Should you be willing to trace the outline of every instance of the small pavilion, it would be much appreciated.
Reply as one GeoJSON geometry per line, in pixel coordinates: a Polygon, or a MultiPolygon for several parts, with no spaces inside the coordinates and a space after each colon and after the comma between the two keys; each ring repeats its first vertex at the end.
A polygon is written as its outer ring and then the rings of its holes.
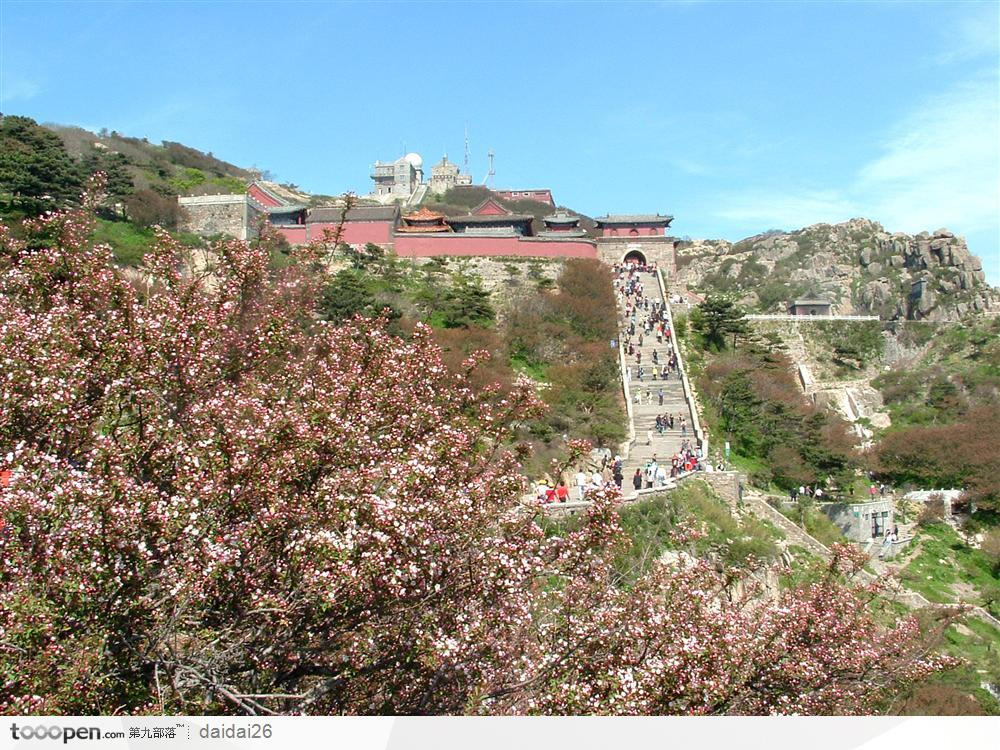
{"type": "Polygon", "coordinates": [[[543,217],[544,229],[538,236],[553,238],[586,237],[586,230],[579,226],[581,217],[573,215],[562,209],[560,209],[553,214],[543,217]]]}
{"type": "Polygon", "coordinates": [[[791,302],[788,307],[788,314],[796,316],[830,316],[832,311],[832,302],[822,299],[798,299],[791,302]]]}
{"type": "Polygon", "coordinates": [[[429,233],[448,232],[452,231],[450,226],[445,223],[445,215],[423,207],[416,211],[402,216],[403,224],[396,229],[397,232],[414,232],[429,233]]]}

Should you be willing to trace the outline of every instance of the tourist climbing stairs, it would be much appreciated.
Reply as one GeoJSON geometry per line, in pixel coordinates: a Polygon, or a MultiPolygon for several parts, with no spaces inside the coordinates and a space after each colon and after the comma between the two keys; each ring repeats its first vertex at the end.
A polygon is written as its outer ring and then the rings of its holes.
{"type": "MultiPolygon", "coordinates": [[[[642,380],[638,380],[638,368],[635,355],[624,357],[626,368],[631,371],[628,387],[632,408],[634,435],[624,462],[624,491],[626,495],[633,491],[632,480],[636,468],[643,469],[648,461],[654,458],[669,471],[671,458],[678,453],[684,440],[688,439],[693,446],[697,446],[691,413],[678,372],[672,372],[667,379],[652,379],[653,351],[657,352],[659,365],[664,365],[669,361],[673,343],[665,338],[662,343],[657,343],[655,335],[644,335],[642,346],[637,346],[639,331],[650,312],[641,309],[636,315],[636,333],[632,338],[636,351],[641,353],[641,362],[644,372],[642,380]],[[655,427],[656,416],[671,414],[675,417],[674,428],[659,433],[655,427]],[[683,435],[680,423],[682,416],[687,428],[683,435]],[[662,391],[662,405],[659,399],[662,391]]],[[[654,301],[665,303],[655,273],[639,272],[639,276],[645,296],[649,299],[651,311],[654,301]]],[[[624,342],[628,337],[629,320],[625,316],[624,306],[618,309],[620,341],[624,342]]]]}

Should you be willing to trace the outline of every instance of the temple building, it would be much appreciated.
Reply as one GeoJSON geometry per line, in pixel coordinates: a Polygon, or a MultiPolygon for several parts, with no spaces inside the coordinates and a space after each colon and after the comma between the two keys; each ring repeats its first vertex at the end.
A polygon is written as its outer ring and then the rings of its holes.
{"type": "Polygon", "coordinates": [[[392,248],[399,257],[462,256],[496,256],[597,258],[597,247],[595,241],[573,230],[573,221],[566,222],[560,217],[552,225],[552,231],[533,235],[533,215],[513,213],[494,198],[487,198],[466,214],[446,216],[426,208],[404,214],[392,234],[392,248]]]}
{"type": "Polygon", "coordinates": [[[564,210],[560,209],[551,215],[543,217],[543,222],[546,228],[538,234],[541,237],[558,238],[581,237],[587,236],[586,230],[580,227],[580,217],[570,214],[564,210]]]}
{"type": "Polygon", "coordinates": [[[417,232],[428,233],[451,232],[452,228],[445,222],[445,214],[422,208],[414,212],[402,216],[403,223],[396,228],[396,232],[409,233],[417,232]]]}
{"type": "Polygon", "coordinates": [[[526,236],[531,235],[533,216],[526,214],[514,214],[492,198],[488,198],[472,209],[467,215],[447,217],[447,222],[456,233],[487,235],[513,235],[526,236]]]}
{"type": "Polygon", "coordinates": [[[652,215],[608,215],[596,218],[597,227],[603,237],[615,237],[666,236],[666,231],[673,219],[673,216],[656,214],[652,215]]]}
{"type": "MultiPolygon", "coordinates": [[[[372,242],[403,257],[463,256],[482,257],[550,257],[598,259],[612,265],[626,260],[656,264],[668,274],[674,273],[677,239],[665,235],[673,217],[662,215],[607,215],[596,220],[600,235],[595,241],[581,225],[581,218],[561,208],[542,218],[543,228],[535,234],[534,215],[513,212],[492,195],[465,214],[448,216],[427,207],[415,208],[402,215],[399,204],[390,197],[423,187],[417,180],[422,174],[422,159],[413,153],[391,164],[377,164],[375,177],[388,198],[385,205],[345,207],[333,205],[310,208],[303,203],[306,196],[270,182],[254,181],[243,194],[179,197],[178,202],[184,209],[184,229],[207,236],[223,234],[242,239],[256,238],[260,225],[265,222],[294,246],[317,241],[337,241],[357,248],[372,242]]],[[[448,166],[446,178],[457,173],[444,158],[438,166],[448,166]]]]}
{"type": "Polygon", "coordinates": [[[667,236],[666,231],[673,220],[672,216],[659,214],[613,215],[609,214],[595,219],[600,236],[598,238],[598,251],[600,259],[610,264],[626,261],[642,263],[654,263],[669,274],[673,274],[676,268],[676,246],[678,242],[676,238],[667,236]]]}
{"type": "Polygon", "coordinates": [[[805,316],[831,316],[832,302],[822,299],[797,299],[788,304],[788,315],[805,316]]]}
{"type": "Polygon", "coordinates": [[[299,204],[270,206],[265,209],[269,223],[274,226],[287,226],[302,225],[306,223],[308,209],[305,205],[299,204]]]}

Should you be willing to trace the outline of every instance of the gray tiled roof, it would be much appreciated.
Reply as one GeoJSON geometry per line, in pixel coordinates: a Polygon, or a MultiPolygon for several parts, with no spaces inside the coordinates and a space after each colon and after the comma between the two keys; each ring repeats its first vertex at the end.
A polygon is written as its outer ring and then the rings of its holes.
{"type": "Polygon", "coordinates": [[[622,223],[626,224],[635,223],[660,223],[665,222],[669,224],[674,217],[670,215],[648,214],[626,215],[608,215],[597,217],[593,220],[600,224],[609,224],[622,223]]]}
{"type": "Polygon", "coordinates": [[[803,305],[832,305],[831,301],[820,299],[798,299],[790,303],[794,306],[803,305]]]}
{"type": "Polygon", "coordinates": [[[525,214],[478,214],[473,215],[447,216],[445,222],[452,224],[478,224],[501,223],[514,223],[529,222],[533,220],[534,216],[525,214]]]}
{"type": "Polygon", "coordinates": [[[566,224],[579,222],[581,217],[564,213],[558,213],[557,213],[543,217],[543,221],[547,223],[555,223],[566,224]]]}
{"type": "MultiPolygon", "coordinates": [[[[394,221],[398,214],[398,208],[394,206],[375,206],[371,207],[356,207],[347,211],[345,221],[394,221]]],[[[339,223],[344,213],[344,208],[333,206],[312,208],[307,215],[306,223],[320,222],[339,223]]]]}

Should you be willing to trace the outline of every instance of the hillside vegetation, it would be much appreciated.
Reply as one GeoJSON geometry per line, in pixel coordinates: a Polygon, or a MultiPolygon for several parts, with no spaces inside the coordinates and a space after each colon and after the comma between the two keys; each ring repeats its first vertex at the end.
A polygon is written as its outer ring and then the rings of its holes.
{"type": "Polygon", "coordinates": [[[877,469],[884,478],[897,484],[925,488],[966,488],[968,496],[985,512],[1000,513],[1000,442],[997,438],[997,426],[1000,422],[1000,317],[970,321],[964,325],[932,326],[908,323],[899,335],[901,343],[912,347],[913,354],[903,357],[891,368],[872,382],[881,392],[892,419],[892,426],[885,431],[876,451],[877,469]]]}
{"type": "Polygon", "coordinates": [[[95,161],[99,164],[109,158],[120,158],[137,190],[152,190],[163,195],[194,195],[216,193],[241,193],[255,176],[255,172],[244,169],[213,156],[211,152],[205,153],[177,142],[165,141],[160,144],[150,143],[148,139],[129,137],[113,131],[103,130],[97,134],[72,126],[45,124],[46,128],[58,135],[70,156],[84,164],[95,161]]]}
{"type": "Polygon", "coordinates": [[[615,335],[615,305],[609,269],[594,260],[570,259],[564,262],[553,286],[545,275],[534,274],[533,263],[508,263],[511,283],[504,295],[489,292],[461,259],[437,257],[423,263],[400,259],[371,244],[362,253],[343,246],[338,252],[348,259],[349,265],[335,273],[322,289],[320,315],[334,322],[343,322],[358,314],[371,317],[387,314],[398,332],[407,331],[417,320],[431,324],[450,367],[462,371],[464,361],[476,351],[487,351],[492,356],[477,369],[473,382],[482,389],[498,383],[502,398],[523,373],[538,382],[540,396],[550,407],[542,417],[524,423],[519,434],[536,448],[525,470],[530,474],[547,472],[549,459],[564,455],[567,439],[586,438],[601,446],[613,446],[626,435],[615,354],[606,343],[615,335]]]}
{"type": "Polygon", "coordinates": [[[94,237],[109,244],[122,265],[136,265],[152,243],[152,225],[163,226],[188,245],[202,245],[200,238],[175,232],[182,214],[176,198],[180,195],[244,192],[254,173],[179,143],[166,141],[159,145],[107,131],[95,134],[79,128],[55,125],[42,126],[29,118],[16,116],[0,117],[0,214],[17,233],[19,220],[76,204],[93,174],[103,172],[105,198],[99,210],[94,237]]]}
{"type": "Polygon", "coordinates": [[[736,305],[713,297],[692,310],[688,318],[678,317],[677,330],[687,355],[688,367],[702,401],[703,415],[718,451],[726,440],[731,444],[731,463],[748,473],[754,482],[764,487],[774,484],[781,489],[821,483],[851,491],[859,459],[845,422],[833,413],[809,402],[794,377],[792,365],[777,336],[757,336],[740,319],[742,312],[736,305]]]}

